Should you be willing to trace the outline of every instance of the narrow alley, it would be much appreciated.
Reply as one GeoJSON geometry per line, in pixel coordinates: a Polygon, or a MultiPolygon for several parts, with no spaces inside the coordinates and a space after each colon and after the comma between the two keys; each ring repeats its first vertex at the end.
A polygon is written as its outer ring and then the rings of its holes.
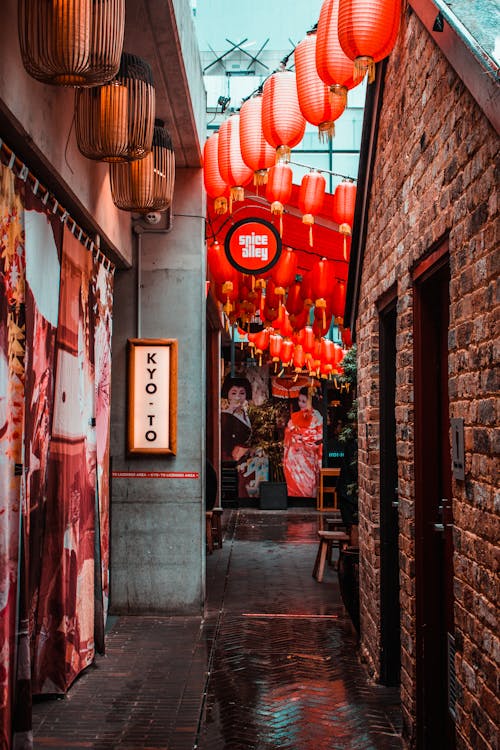
{"type": "Polygon", "coordinates": [[[81,748],[133,750],[244,750],[385,750],[401,748],[398,691],[369,682],[359,659],[356,632],[342,604],[336,568],[328,565],[322,584],[311,577],[317,546],[318,512],[298,509],[277,512],[227,509],[224,514],[224,546],[207,556],[207,603],[205,620],[194,617],[114,617],[109,625],[106,653],[79,678],[65,697],[35,703],[33,714],[35,748],[81,748]]]}

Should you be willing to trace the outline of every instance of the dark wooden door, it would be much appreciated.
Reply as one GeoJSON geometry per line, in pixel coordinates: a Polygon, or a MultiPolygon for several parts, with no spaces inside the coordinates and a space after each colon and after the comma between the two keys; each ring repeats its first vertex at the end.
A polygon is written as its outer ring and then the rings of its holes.
{"type": "Polygon", "coordinates": [[[400,618],[399,547],[398,498],[398,469],[397,465],[395,404],[396,388],[396,300],[394,299],[380,311],[380,505],[381,605],[381,683],[388,685],[398,685],[400,680],[400,618]]]}
{"type": "Polygon", "coordinates": [[[414,277],[415,434],[415,525],[417,648],[417,747],[421,750],[453,750],[455,743],[454,721],[453,560],[451,485],[451,455],[449,431],[448,367],[449,271],[447,249],[444,245],[416,271],[414,277]]]}

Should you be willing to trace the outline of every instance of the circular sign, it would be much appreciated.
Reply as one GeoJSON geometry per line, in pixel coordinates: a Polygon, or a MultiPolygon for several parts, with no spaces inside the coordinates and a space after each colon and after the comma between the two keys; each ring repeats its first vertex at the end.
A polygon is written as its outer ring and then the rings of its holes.
{"type": "Polygon", "coordinates": [[[280,257],[282,248],[281,238],[276,228],[270,223],[264,220],[256,218],[239,220],[229,230],[225,239],[225,250],[229,263],[235,268],[243,273],[255,275],[265,273],[273,267],[280,257]]]}

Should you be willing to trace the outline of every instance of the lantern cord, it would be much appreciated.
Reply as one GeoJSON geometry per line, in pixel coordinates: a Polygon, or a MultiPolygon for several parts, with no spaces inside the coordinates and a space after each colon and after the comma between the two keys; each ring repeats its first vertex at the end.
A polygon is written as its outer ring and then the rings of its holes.
{"type": "Polygon", "coordinates": [[[74,107],[73,115],[68,134],[65,147],[64,156],[66,164],[72,175],[74,172],[68,160],[67,154],[69,145],[70,137],[74,126],[75,120],[76,109],[74,107]]]}
{"type": "Polygon", "coordinates": [[[312,169],[317,172],[321,173],[325,173],[334,176],[340,177],[346,180],[353,182],[357,182],[357,178],[356,178],[335,172],[322,167],[321,168],[317,167],[312,167],[308,165],[293,161],[288,162],[293,165],[308,169],[312,169]]]}
{"type": "Polygon", "coordinates": [[[6,166],[21,180],[30,185],[32,191],[35,196],[40,195],[40,199],[47,211],[59,216],[61,223],[68,225],[72,234],[87,248],[91,251],[98,261],[102,263],[105,268],[113,274],[115,270],[115,266],[100,250],[96,243],[96,235],[92,236],[82,229],[48,189],[44,187],[26,165],[0,137],[0,154],[5,156],[7,161],[6,166]]]}

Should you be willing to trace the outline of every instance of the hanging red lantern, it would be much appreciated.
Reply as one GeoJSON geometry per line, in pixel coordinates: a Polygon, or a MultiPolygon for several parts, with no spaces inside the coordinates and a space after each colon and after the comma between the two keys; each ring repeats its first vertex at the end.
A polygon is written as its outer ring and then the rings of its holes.
{"type": "Polygon", "coordinates": [[[261,185],[267,183],[268,170],[275,162],[275,149],[265,140],[262,128],[262,95],[258,95],[244,101],[240,110],[240,138],[241,154],[244,162],[254,173],[253,181],[254,185],[261,185]]]}
{"type": "Polygon", "coordinates": [[[303,275],[301,286],[301,295],[304,301],[304,306],[309,310],[313,306],[314,302],[312,287],[312,280],[311,271],[310,271],[303,275]]]}
{"type": "Polygon", "coordinates": [[[302,342],[301,342],[305,353],[308,354],[312,353],[314,349],[315,338],[313,330],[309,325],[304,328],[304,334],[302,342]]]}
{"type": "Polygon", "coordinates": [[[228,279],[222,283],[215,283],[215,294],[217,299],[222,303],[224,312],[228,317],[235,311],[239,298],[239,291],[237,278],[231,278],[233,279],[228,279]]]}
{"type": "Polygon", "coordinates": [[[323,204],[326,186],[326,182],[324,177],[319,172],[311,171],[303,176],[300,187],[298,203],[299,209],[303,213],[302,222],[309,227],[309,243],[312,248],[313,245],[312,227],[314,223],[314,216],[320,212],[323,204]]]}
{"type": "Polygon", "coordinates": [[[347,237],[351,235],[354,217],[356,198],[356,186],[352,181],[344,180],[337,185],[333,198],[332,205],[332,217],[335,222],[339,224],[339,231],[344,237],[344,259],[347,260],[347,237]]]}
{"type": "Polygon", "coordinates": [[[275,285],[274,293],[279,296],[282,302],[287,289],[294,282],[297,271],[297,257],[294,251],[290,248],[285,248],[276,264],[271,270],[271,277],[275,285]]]}
{"type": "Polygon", "coordinates": [[[340,97],[331,97],[329,88],[318,74],[316,63],[316,50],[317,36],[315,32],[311,32],[297,46],[294,51],[298,98],[301,111],[307,121],[318,127],[320,141],[334,136],[335,130],[334,122],[338,119],[345,110],[346,102],[340,97]]]}
{"type": "Polygon", "coordinates": [[[296,373],[300,373],[304,366],[306,354],[305,353],[302,344],[296,344],[294,349],[293,358],[293,365],[296,373]]]}
{"type": "Polygon", "coordinates": [[[282,236],[283,228],[282,216],[284,209],[284,205],[290,201],[292,190],[293,173],[291,168],[285,164],[280,163],[271,167],[268,174],[268,180],[266,188],[266,198],[271,204],[271,213],[280,216],[280,236],[282,236]]]}
{"type": "Polygon", "coordinates": [[[258,333],[255,337],[255,352],[259,357],[259,365],[262,366],[262,356],[264,351],[266,351],[269,345],[269,340],[270,334],[268,329],[264,329],[258,333]]]}
{"type": "Polygon", "coordinates": [[[294,331],[303,331],[307,325],[309,321],[309,314],[310,308],[303,307],[302,311],[299,314],[295,315],[290,314],[289,319],[294,331]]]}
{"type": "Polygon", "coordinates": [[[218,153],[218,163],[220,174],[226,184],[230,189],[230,213],[232,201],[242,201],[244,198],[244,186],[249,183],[253,175],[252,171],[244,162],[241,155],[239,129],[239,116],[233,115],[222,123],[219,130],[218,153]]]}
{"type": "Polygon", "coordinates": [[[276,334],[270,334],[269,341],[269,352],[272,362],[276,363],[280,361],[280,357],[283,338],[280,335],[275,333],[276,334]]]}
{"type": "Polygon", "coordinates": [[[316,53],[316,61],[317,71],[320,77],[329,87],[333,97],[340,97],[343,102],[347,103],[347,91],[355,87],[361,81],[355,81],[353,75],[353,67],[351,58],[347,56],[340,45],[337,33],[338,20],[339,0],[324,0],[320,13],[317,30],[316,53]]]}
{"type": "Polygon", "coordinates": [[[326,315],[327,301],[334,279],[334,268],[332,263],[324,258],[315,263],[311,271],[311,283],[314,302],[316,308],[321,310],[323,325],[326,326],[326,315]]]}
{"type": "Polygon", "coordinates": [[[301,296],[300,289],[301,291],[301,284],[298,280],[289,286],[285,306],[289,314],[293,315],[297,315],[302,312],[304,305],[304,301],[301,296]]]}
{"type": "Polygon", "coordinates": [[[204,145],[203,163],[203,169],[204,185],[208,196],[214,200],[214,207],[215,213],[221,215],[227,212],[228,206],[229,189],[222,177],[219,170],[218,157],[218,152],[219,134],[214,132],[206,141],[204,145]]]}
{"type": "Polygon", "coordinates": [[[293,329],[292,325],[290,321],[290,317],[285,307],[281,305],[280,314],[280,319],[279,328],[280,332],[284,339],[291,337],[293,333],[293,329]]]}
{"type": "Polygon", "coordinates": [[[233,279],[237,277],[237,271],[229,262],[225,253],[224,248],[221,244],[216,241],[209,246],[207,250],[207,261],[209,269],[215,283],[223,284],[227,279],[233,279]]]}
{"type": "Polygon", "coordinates": [[[336,279],[333,285],[330,297],[330,308],[337,324],[343,324],[343,319],[345,306],[346,292],[346,282],[341,279],[336,279]]]}
{"type": "Polygon", "coordinates": [[[329,332],[332,320],[332,315],[330,311],[326,310],[326,311],[319,308],[315,308],[315,314],[313,324],[313,331],[317,339],[320,339],[324,336],[329,332]]]}
{"type": "Polygon", "coordinates": [[[262,119],[263,134],[268,143],[276,149],[277,160],[289,162],[291,149],[301,141],[304,135],[306,122],[300,110],[297,93],[295,72],[284,70],[272,74],[265,82],[263,88],[262,119]]]}
{"type": "Polygon", "coordinates": [[[342,331],[341,336],[342,334],[342,340],[344,345],[347,349],[352,347],[352,337],[351,333],[350,328],[343,328],[342,331]]]}
{"type": "Polygon", "coordinates": [[[281,346],[281,350],[280,355],[282,364],[285,368],[290,364],[292,359],[294,350],[294,346],[293,342],[289,339],[283,339],[281,346]]]}
{"type": "Polygon", "coordinates": [[[354,63],[354,78],[357,82],[363,78],[367,70],[369,83],[374,80],[375,72],[375,64],[389,55],[395,44],[398,33],[401,14],[401,0],[343,0],[339,0],[338,13],[338,39],[343,51],[354,63]]]}

